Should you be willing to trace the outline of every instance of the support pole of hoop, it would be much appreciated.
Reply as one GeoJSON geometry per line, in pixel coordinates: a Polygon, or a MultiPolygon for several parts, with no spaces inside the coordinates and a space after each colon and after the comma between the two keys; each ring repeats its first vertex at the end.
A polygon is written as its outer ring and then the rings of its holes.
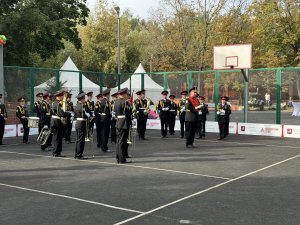
{"type": "Polygon", "coordinates": [[[249,92],[249,69],[242,69],[241,71],[243,75],[244,79],[244,123],[248,123],[248,108],[249,92]]]}

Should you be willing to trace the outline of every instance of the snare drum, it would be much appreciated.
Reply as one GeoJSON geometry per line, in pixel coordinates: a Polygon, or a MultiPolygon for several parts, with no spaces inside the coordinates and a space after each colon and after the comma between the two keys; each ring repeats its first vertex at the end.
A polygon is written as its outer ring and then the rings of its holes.
{"type": "Polygon", "coordinates": [[[33,128],[38,128],[39,126],[39,118],[37,117],[29,117],[28,120],[28,127],[33,128]]]}

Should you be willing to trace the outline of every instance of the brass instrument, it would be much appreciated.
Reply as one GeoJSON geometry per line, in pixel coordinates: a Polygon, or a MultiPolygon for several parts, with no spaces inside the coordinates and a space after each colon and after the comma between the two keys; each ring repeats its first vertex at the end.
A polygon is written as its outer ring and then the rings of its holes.
{"type": "Polygon", "coordinates": [[[51,134],[51,130],[48,127],[44,127],[41,131],[37,139],[37,142],[42,146],[46,144],[51,134]]]}
{"type": "Polygon", "coordinates": [[[144,115],[148,115],[150,110],[150,106],[155,104],[153,102],[150,98],[147,98],[147,103],[146,108],[144,112],[144,115]]]}

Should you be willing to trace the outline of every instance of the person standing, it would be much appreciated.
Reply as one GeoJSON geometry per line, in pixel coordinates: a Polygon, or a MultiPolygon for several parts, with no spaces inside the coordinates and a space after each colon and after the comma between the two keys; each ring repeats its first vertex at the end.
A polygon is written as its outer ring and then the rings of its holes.
{"type": "Polygon", "coordinates": [[[197,87],[194,87],[189,90],[190,95],[185,106],[186,110],[185,120],[186,126],[186,147],[189,148],[194,148],[193,142],[194,143],[196,129],[197,123],[197,119],[198,109],[200,108],[198,99],[197,98],[197,87]]]}
{"type": "Polygon", "coordinates": [[[147,99],[145,99],[145,90],[141,90],[137,92],[136,93],[136,94],[138,98],[134,101],[134,105],[136,113],[137,125],[137,130],[139,138],[139,139],[146,140],[145,137],[146,128],[149,110],[147,104],[147,99]]]}
{"type": "Polygon", "coordinates": [[[176,118],[178,107],[175,101],[174,102],[175,98],[175,95],[171,95],[169,96],[170,102],[170,112],[169,129],[169,133],[170,135],[174,135],[175,133],[175,128],[176,118]]]}
{"type": "Polygon", "coordinates": [[[158,110],[161,123],[161,132],[162,138],[166,138],[167,136],[169,123],[170,115],[170,100],[167,99],[168,91],[164,90],[161,94],[162,94],[162,99],[157,102],[157,110],[158,110]]]}
{"type": "Polygon", "coordinates": [[[65,143],[69,144],[72,143],[71,140],[72,124],[73,120],[72,122],[72,115],[74,111],[73,101],[72,103],[71,99],[72,95],[73,94],[69,93],[67,99],[67,112],[71,113],[67,116],[66,120],[65,129],[65,143]]]}
{"type": "Polygon", "coordinates": [[[90,92],[86,93],[87,99],[85,103],[85,111],[91,115],[87,121],[87,125],[88,129],[86,132],[87,132],[87,141],[90,141],[92,134],[93,136],[94,119],[94,101],[92,101],[93,95],[93,91],[88,91],[90,92]]]}
{"type": "Polygon", "coordinates": [[[111,126],[111,143],[115,143],[116,144],[116,118],[113,112],[114,112],[114,103],[117,98],[118,94],[117,96],[117,93],[115,93],[111,95],[112,97],[111,105],[112,107],[112,111],[111,126]]]}
{"type": "Polygon", "coordinates": [[[62,149],[62,141],[64,133],[63,132],[63,126],[62,119],[66,118],[69,114],[70,113],[65,112],[62,107],[63,105],[63,101],[64,91],[62,90],[63,91],[59,91],[55,94],[56,100],[53,101],[52,106],[52,114],[51,118],[50,125],[53,135],[53,139],[54,143],[53,156],[56,157],[66,157],[63,155],[61,155],[62,149]]]}
{"type": "Polygon", "coordinates": [[[123,88],[125,89],[121,89],[118,93],[118,99],[116,99],[114,107],[114,112],[116,116],[117,120],[116,122],[117,136],[117,146],[116,157],[117,163],[130,163],[125,159],[128,155],[128,144],[127,142],[129,133],[130,125],[131,127],[132,117],[130,107],[128,101],[127,103],[128,93],[128,88],[123,88]]]}
{"type": "Polygon", "coordinates": [[[217,140],[221,140],[225,138],[226,136],[226,124],[228,123],[230,114],[231,114],[231,108],[229,104],[227,103],[228,99],[228,97],[224,96],[221,99],[221,103],[218,104],[217,109],[217,117],[219,128],[219,139],[217,140]]]}
{"type": "Polygon", "coordinates": [[[3,139],[5,128],[5,122],[7,119],[7,113],[5,105],[2,98],[3,96],[4,95],[0,94],[0,145],[3,145],[3,139]]]}
{"type": "Polygon", "coordinates": [[[36,117],[40,118],[39,119],[38,131],[39,135],[41,131],[42,130],[43,126],[41,119],[42,107],[43,97],[43,93],[37,93],[36,96],[38,100],[34,103],[34,105],[33,112],[36,113],[36,117]]]}
{"type": "Polygon", "coordinates": [[[28,126],[28,120],[29,114],[26,106],[25,105],[25,98],[23,97],[18,98],[19,106],[17,106],[16,113],[16,117],[18,117],[23,126],[23,143],[29,144],[28,140],[30,128],[28,126]]]}
{"type": "Polygon", "coordinates": [[[184,138],[185,134],[185,117],[186,111],[185,106],[187,102],[186,95],[187,97],[187,91],[182,91],[181,94],[181,99],[179,103],[179,111],[180,127],[180,134],[181,138],[184,138]]]}
{"type": "MultiPolygon", "coordinates": [[[[51,104],[50,95],[49,93],[45,93],[43,96],[42,108],[41,117],[41,122],[43,127],[48,127],[48,129],[50,129],[51,113],[51,104]]],[[[44,145],[41,145],[41,149],[42,151],[49,150],[49,151],[51,150],[50,148],[52,141],[52,135],[51,133],[47,141],[44,145]]]]}
{"type": "Polygon", "coordinates": [[[95,104],[95,119],[96,129],[97,143],[97,147],[100,148],[101,148],[101,137],[102,139],[101,130],[101,115],[99,111],[100,109],[101,102],[103,98],[102,94],[101,93],[97,95],[96,94],[97,102],[95,104]]]}
{"type": "Polygon", "coordinates": [[[267,92],[265,95],[266,106],[270,107],[270,94],[267,92]]]}
{"type": "Polygon", "coordinates": [[[205,102],[205,98],[204,96],[200,96],[199,98],[200,106],[198,113],[198,131],[199,135],[198,139],[200,139],[205,138],[206,132],[206,126],[207,114],[209,113],[208,109],[208,105],[205,102]]]}
{"type": "Polygon", "coordinates": [[[89,118],[90,114],[85,112],[85,93],[83,92],[81,93],[80,93],[76,96],[77,100],[78,100],[74,110],[74,117],[76,120],[75,126],[76,132],[75,154],[75,159],[80,159],[78,160],[87,159],[83,155],[85,144],[85,140],[87,129],[87,119],[89,118]]]}
{"type": "Polygon", "coordinates": [[[110,101],[110,89],[107,89],[102,92],[103,98],[100,105],[99,112],[101,115],[101,150],[106,153],[112,152],[108,149],[108,143],[110,131],[111,116],[112,108],[110,101]]]}

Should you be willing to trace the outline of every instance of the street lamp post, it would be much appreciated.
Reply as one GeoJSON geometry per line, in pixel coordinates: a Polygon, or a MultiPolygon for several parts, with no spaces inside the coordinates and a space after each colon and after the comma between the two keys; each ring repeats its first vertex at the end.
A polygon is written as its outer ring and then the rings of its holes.
{"type": "Polygon", "coordinates": [[[114,8],[117,13],[118,17],[118,80],[117,78],[118,82],[118,90],[120,90],[120,76],[121,70],[120,65],[121,67],[120,62],[120,7],[117,6],[114,8]]]}

